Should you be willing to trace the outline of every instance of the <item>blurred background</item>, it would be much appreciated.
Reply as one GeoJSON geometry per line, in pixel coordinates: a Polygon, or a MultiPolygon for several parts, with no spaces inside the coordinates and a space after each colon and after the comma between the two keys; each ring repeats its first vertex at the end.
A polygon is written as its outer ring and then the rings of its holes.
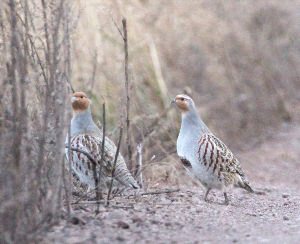
{"type": "MultiPolygon", "coordinates": [[[[93,112],[97,120],[101,119],[101,105],[104,97],[108,108],[108,126],[112,131],[118,122],[122,113],[125,92],[124,83],[124,62],[123,41],[116,26],[122,30],[121,19],[124,15],[127,19],[129,42],[129,55],[131,91],[131,118],[134,129],[133,145],[144,141],[144,160],[148,162],[153,155],[157,155],[161,165],[174,151],[180,120],[176,111],[163,113],[169,106],[171,100],[177,93],[186,93],[192,96],[196,103],[203,119],[213,131],[234,150],[247,150],[277,131],[282,123],[290,122],[299,118],[300,84],[299,76],[300,52],[300,28],[299,1],[255,1],[205,1],[108,1],[92,0],[90,1],[77,1],[74,7],[79,14],[78,24],[72,35],[73,55],[73,64],[72,81],[76,90],[85,90],[93,99],[93,112]]],[[[166,164],[172,168],[176,164],[166,164]]]]}
{"type": "MultiPolygon", "coordinates": [[[[127,19],[129,61],[131,141],[133,152],[133,162],[136,163],[136,148],[139,143],[143,145],[143,166],[146,186],[190,184],[176,156],[176,141],[180,124],[180,117],[177,111],[169,106],[171,101],[178,93],[186,93],[194,99],[202,118],[215,134],[219,137],[237,154],[250,150],[273,136],[286,125],[299,123],[300,113],[300,0],[281,1],[277,0],[254,1],[218,0],[211,1],[149,0],[78,0],[74,1],[62,0],[2,0],[0,4],[0,148],[1,165],[0,178],[0,234],[0,242],[30,239],[59,218],[59,211],[63,205],[65,180],[64,161],[64,142],[71,115],[70,98],[71,92],[70,83],[76,91],[85,91],[92,99],[92,111],[96,121],[102,121],[102,103],[106,104],[108,135],[115,140],[118,136],[118,126],[125,121],[125,88],[123,40],[119,32],[122,28],[122,17],[127,19]]],[[[122,153],[127,158],[127,149],[123,139],[122,153]]]]}

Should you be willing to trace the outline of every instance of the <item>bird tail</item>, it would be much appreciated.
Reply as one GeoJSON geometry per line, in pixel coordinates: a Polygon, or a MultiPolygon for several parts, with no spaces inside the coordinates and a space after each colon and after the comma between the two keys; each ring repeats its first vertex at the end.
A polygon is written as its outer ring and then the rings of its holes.
{"type": "Polygon", "coordinates": [[[139,189],[140,188],[138,184],[134,178],[133,177],[127,169],[125,172],[118,173],[120,174],[118,175],[117,175],[116,179],[122,184],[127,187],[135,189],[139,189]]]}
{"type": "Polygon", "coordinates": [[[246,190],[251,193],[254,193],[254,191],[249,184],[250,183],[243,181],[245,182],[239,182],[238,186],[239,184],[239,188],[240,187],[246,190]]]}
{"type": "Polygon", "coordinates": [[[139,189],[140,188],[138,184],[132,176],[130,175],[126,181],[122,181],[124,182],[122,183],[128,187],[135,189],[139,189]]]}
{"type": "Polygon", "coordinates": [[[134,189],[139,189],[140,187],[136,180],[134,179],[132,175],[129,175],[130,180],[129,181],[128,183],[130,184],[128,185],[134,189]]]}

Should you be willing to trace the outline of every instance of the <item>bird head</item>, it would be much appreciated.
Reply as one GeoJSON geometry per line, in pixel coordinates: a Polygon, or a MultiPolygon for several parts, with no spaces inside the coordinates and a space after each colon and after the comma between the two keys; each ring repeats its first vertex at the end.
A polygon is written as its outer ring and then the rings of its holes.
{"type": "Polygon", "coordinates": [[[191,97],[188,96],[183,94],[180,94],[176,96],[172,102],[173,103],[174,103],[179,110],[183,113],[193,110],[195,107],[194,103],[191,97]]]}
{"type": "Polygon", "coordinates": [[[74,112],[79,112],[84,111],[88,109],[91,103],[91,102],[87,96],[84,92],[75,92],[72,96],[71,100],[72,106],[74,112]]]}

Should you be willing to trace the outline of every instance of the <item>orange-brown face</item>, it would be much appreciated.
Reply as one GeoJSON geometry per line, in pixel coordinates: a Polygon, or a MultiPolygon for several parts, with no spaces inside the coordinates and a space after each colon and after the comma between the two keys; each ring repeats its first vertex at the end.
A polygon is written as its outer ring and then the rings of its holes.
{"type": "Polygon", "coordinates": [[[176,105],[180,110],[181,112],[185,112],[189,111],[189,106],[190,106],[189,102],[190,98],[188,96],[184,95],[177,95],[174,100],[174,101],[176,105]]]}
{"type": "Polygon", "coordinates": [[[89,105],[90,105],[90,101],[87,96],[84,92],[75,92],[72,97],[71,99],[72,105],[73,110],[76,112],[84,111],[84,110],[88,109],[89,105]]]}

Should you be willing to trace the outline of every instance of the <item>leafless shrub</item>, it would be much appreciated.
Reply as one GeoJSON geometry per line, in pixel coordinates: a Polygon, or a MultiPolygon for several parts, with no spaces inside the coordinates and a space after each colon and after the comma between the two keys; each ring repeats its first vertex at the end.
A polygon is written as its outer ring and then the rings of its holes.
{"type": "Polygon", "coordinates": [[[0,243],[27,242],[35,238],[38,233],[52,223],[58,216],[62,201],[62,181],[64,137],[70,115],[67,113],[66,100],[69,89],[71,54],[67,51],[70,47],[70,4],[64,0],[38,1],[18,0],[6,0],[1,2],[1,31],[0,40],[1,58],[0,67],[2,75],[0,80],[2,120],[0,126],[1,133],[0,140],[1,149],[0,196],[0,243]]]}

